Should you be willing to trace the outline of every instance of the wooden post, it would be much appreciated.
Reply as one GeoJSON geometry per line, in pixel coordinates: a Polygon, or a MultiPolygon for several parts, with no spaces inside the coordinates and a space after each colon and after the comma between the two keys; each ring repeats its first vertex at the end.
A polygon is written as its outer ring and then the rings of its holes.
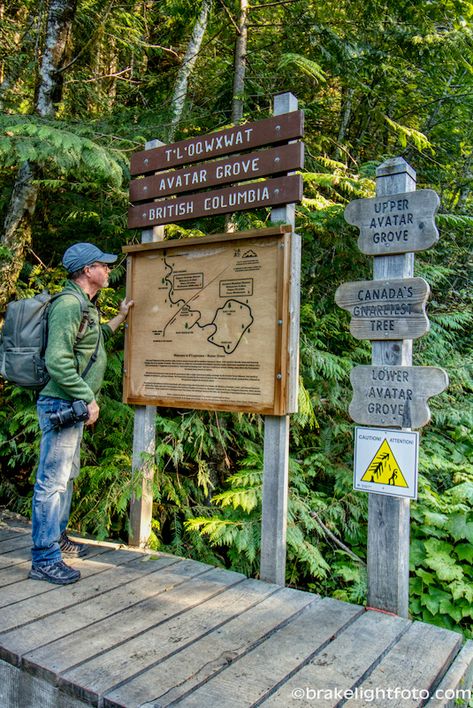
{"type": "MultiPolygon", "coordinates": [[[[136,406],[135,411],[133,440],[132,469],[134,474],[139,473],[141,477],[141,487],[140,492],[132,497],[129,510],[130,522],[129,546],[143,547],[147,544],[151,531],[153,492],[154,457],[156,444],[155,422],[156,416],[156,406],[136,406]]],[[[164,226],[158,226],[142,231],[141,242],[145,243],[164,240],[164,226]]],[[[155,148],[165,144],[158,140],[151,140],[144,145],[146,149],[155,148]]]]}
{"type": "MultiPolygon", "coordinates": [[[[368,606],[392,612],[402,617],[408,617],[409,558],[410,500],[375,494],[369,494],[368,531],[368,606]]],[[[403,158],[395,158],[386,161],[377,170],[376,193],[377,197],[412,191],[416,189],[416,173],[403,158]]],[[[397,341],[373,341],[372,360],[373,365],[412,366],[412,340],[401,340],[397,341]]],[[[413,276],[414,268],[414,253],[374,257],[373,274],[374,280],[393,278],[408,278],[413,276]]]]}
{"type": "MultiPolygon", "coordinates": [[[[285,586],[288,479],[289,445],[289,433],[290,417],[286,416],[265,416],[263,489],[260,570],[260,579],[285,586]]],[[[290,297],[290,358],[288,383],[290,392],[289,401],[289,410],[294,413],[297,409],[298,360],[300,279],[300,238],[293,233],[290,297]]],[[[298,110],[297,98],[289,92],[275,96],[273,114],[278,115],[298,110]]],[[[272,209],[271,218],[272,223],[281,222],[295,226],[295,204],[289,204],[283,207],[272,209]]]]}

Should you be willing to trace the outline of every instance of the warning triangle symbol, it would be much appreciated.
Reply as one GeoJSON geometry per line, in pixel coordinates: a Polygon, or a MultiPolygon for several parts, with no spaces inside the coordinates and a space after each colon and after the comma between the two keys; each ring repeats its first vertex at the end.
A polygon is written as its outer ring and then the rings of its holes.
{"type": "Polygon", "coordinates": [[[385,438],[362,477],[361,481],[408,488],[408,485],[402,473],[394,455],[386,439],[385,438]]]}

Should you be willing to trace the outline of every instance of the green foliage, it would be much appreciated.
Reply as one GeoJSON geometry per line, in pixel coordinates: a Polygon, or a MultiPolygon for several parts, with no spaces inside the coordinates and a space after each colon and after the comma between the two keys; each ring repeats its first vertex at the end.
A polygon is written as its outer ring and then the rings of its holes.
{"type": "Polygon", "coordinates": [[[436,492],[423,479],[422,503],[416,505],[413,510],[414,527],[411,554],[411,566],[412,572],[410,593],[411,599],[411,610],[415,616],[427,622],[458,631],[462,630],[466,637],[473,638],[473,476],[470,464],[470,481],[461,483],[440,493],[436,492]]]}
{"type": "MultiPolygon", "coordinates": [[[[357,232],[346,224],[342,214],[349,200],[374,196],[376,167],[387,158],[401,153],[417,171],[420,187],[434,188],[441,196],[440,241],[432,250],[416,255],[416,274],[427,279],[433,292],[429,305],[430,333],[414,343],[414,364],[443,366],[451,376],[448,391],[430,400],[432,423],[422,431],[420,495],[412,507],[412,568],[411,615],[471,634],[473,465],[471,434],[473,427],[472,283],[473,168],[473,72],[467,58],[471,55],[473,19],[471,4],[465,0],[316,2],[298,0],[288,3],[252,3],[245,84],[245,119],[254,120],[270,115],[273,94],[290,89],[305,112],[306,165],[303,203],[297,208],[297,231],[303,237],[299,414],[292,415],[287,579],[290,584],[361,604],[365,601],[367,497],[352,490],[352,425],[346,412],[352,394],[348,375],[353,365],[370,362],[371,347],[350,336],[348,315],[334,304],[334,293],[339,283],[371,278],[372,264],[357,248],[357,232]]],[[[18,167],[26,159],[34,162],[39,193],[17,297],[60,288],[63,274],[58,267],[63,252],[72,242],[89,240],[113,252],[140,236],[126,231],[128,156],[148,139],[167,139],[174,83],[200,4],[186,0],[164,0],[159,3],[79,1],[55,121],[33,116],[38,74],[38,53],[45,36],[43,5],[29,1],[5,4],[1,31],[0,216],[6,216],[18,167]]],[[[158,442],[155,459],[143,461],[155,469],[152,546],[256,575],[259,567],[262,479],[263,420],[257,416],[160,409],[156,422],[158,442]]],[[[77,483],[72,524],[83,532],[126,541],[130,494],[140,494],[141,480],[131,472],[132,410],[121,403],[122,334],[113,337],[98,425],[84,436],[83,472],[77,483]]],[[[235,27],[229,18],[237,6],[215,4],[190,83],[177,139],[217,129],[230,124],[235,27]]],[[[0,385],[0,500],[28,515],[39,441],[32,395],[8,385],[0,385]]],[[[187,238],[223,230],[223,217],[166,226],[167,238],[187,238]]],[[[112,317],[124,292],[124,262],[112,272],[111,285],[101,296],[104,318],[112,317]]],[[[266,210],[237,214],[236,229],[252,229],[268,225],[266,210]]],[[[0,245],[2,263],[12,259],[11,248],[0,245]]]]}

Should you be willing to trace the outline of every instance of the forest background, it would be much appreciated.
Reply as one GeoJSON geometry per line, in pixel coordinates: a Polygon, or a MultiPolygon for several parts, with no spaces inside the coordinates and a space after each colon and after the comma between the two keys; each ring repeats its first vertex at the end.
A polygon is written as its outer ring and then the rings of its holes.
{"type": "MultiPolygon", "coordinates": [[[[473,312],[472,308],[473,164],[473,2],[454,0],[172,0],[0,0],[0,216],[3,226],[0,245],[0,312],[11,299],[62,288],[65,274],[59,264],[63,251],[75,241],[91,240],[105,250],[120,253],[121,246],[141,239],[126,227],[129,156],[151,138],[169,142],[271,115],[274,93],[293,92],[306,115],[304,199],[295,216],[303,244],[301,326],[300,413],[292,415],[287,584],[363,604],[366,592],[367,495],[352,491],[353,425],[346,414],[351,397],[350,368],[371,361],[370,344],[350,337],[348,315],[334,304],[334,292],[341,282],[371,278],[371,260],[357,251],[357,233],[344,222],[343,209],[351,199],[375,195],[375,167],[389,157],[401,155],[417,170],[419,188],[433,188],[442,199],[437,221],[442,238],[434,248],[416,256],[416,272],[431,284],[430,333],[414,343],[414,364],[443,366],[451,376],[449,390],[431,400],[432,422],[421,432],[419,498],[412,503],[410,611],[413,617],[473,635],[473,312]]],[[[262,420],[256,416],[158,408],[152,547],[257,575],[259,563],[262,473],[262,420]]],[[[127,513],[130,496],[137,483],[131,472],[133,409],[121,403],[122,333],[112,341],[98,424],[85,434],[82,472],[75,494],[72,528],[97,537],[127,540],[127,513]]],[[[0,504],[28,517],[39,441],[33,395],[3,382],[0,386],[0,504]]],[[[223,217],[166,226],[166,238],[187,238],[226,230],[223,217]]],[[[125,269],[121,259],[100,299],[105,319],[114,313],[124,291],[125,269]]],[[[235,215],[236,229],[264,227],[270,217],[263,210],[235,215]]]]}

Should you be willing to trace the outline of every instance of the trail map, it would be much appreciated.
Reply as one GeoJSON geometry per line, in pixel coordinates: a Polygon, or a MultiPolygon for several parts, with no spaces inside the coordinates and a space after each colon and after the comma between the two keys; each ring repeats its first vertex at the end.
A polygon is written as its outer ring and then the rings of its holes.
{"type": "Polygon", "coordinates": [[[224,410],[269,410],[273,408],[279,377],[282,328],[278,311],[282,279],[281,236],[191,245],[179,240],[179,247],[162,245],[155,250],[139,252],[132,257],[132,297],[134,301],[127,339],[127,356],[128,360],[125,399],[129,402],[146,402],[179,407],[216,408],[224,410]]]}

